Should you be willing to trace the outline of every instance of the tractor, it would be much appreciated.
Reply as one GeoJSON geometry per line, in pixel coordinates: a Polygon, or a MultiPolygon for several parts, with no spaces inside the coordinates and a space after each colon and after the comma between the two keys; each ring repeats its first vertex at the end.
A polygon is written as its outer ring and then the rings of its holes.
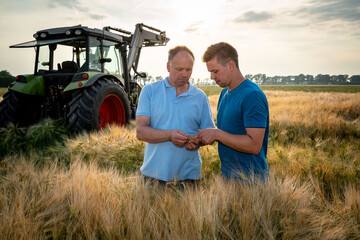
{"type": "Polygon", "coordinates": [[[8,91],[4,94],[3,99],[0,103],[0,127],[6,127],[10,122],[23,128],[36,123],[45,118],[58,119],[64,119],[68,128],[71,133],[89,132],[103,129],[109,124],[126,125],[130,120],[135,118],[137,103],[141,88],[135,80],[139,77],[146,77],[145,73],[137,71],[140,54],[142,47],[159,46],[165,46],[169,39],[164,31],[140,23],[136,25],[134,33],[118,28],[108,26],[101,29],[90,28],[80,25],[68,27],[54,28],[38,31],[34,35],[35,40],[10,46],[10,48],[34,48],[36,52],[34,74],[16,76],[16,80],[8,86],[8,91]]]}

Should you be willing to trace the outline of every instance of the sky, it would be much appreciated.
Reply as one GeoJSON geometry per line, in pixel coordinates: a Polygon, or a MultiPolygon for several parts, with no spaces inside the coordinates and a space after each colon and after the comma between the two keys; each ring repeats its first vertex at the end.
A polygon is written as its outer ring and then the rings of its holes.
{"type": "Polygon", "coordinates": [[[165,47],[144,48],[141,53],[138,70],[147,72],[151,76],[167,76],[166,62],[168,49],[178,45],[185,45],[191,49],[196,57],[192,77],[196,79],[204,79],[210,76],[201,58],[208,46],[218,42],[228,42],[238,50],[240,71],[244,74],[265,74],[269,76],[281,76],[305,74],[325,74],[336,75],[341,74],[356,75],[360,74],[360,0],[210,0],[95,0],[0,0],[0,70],[8,70],[12,75],[32,73],[34,68],[34,49],[9,49],[10,45],[33,40],[33,35],[36,31],[56,27],[72,26],[80,24],[92,28],[111,26],[134,32],[136,23],[142,23],[165,31],[170,40],[165,47]]]}

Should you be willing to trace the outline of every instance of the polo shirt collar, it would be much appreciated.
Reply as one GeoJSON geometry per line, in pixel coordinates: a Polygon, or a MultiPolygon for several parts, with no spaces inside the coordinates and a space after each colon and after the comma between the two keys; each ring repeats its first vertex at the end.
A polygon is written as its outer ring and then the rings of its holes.
{"type": "MultiPolygon", "coordinates": [[[[196,90],[194,86],[189,82],[187,83],[189,83],[189,87],[187,91],[180,95],[181,96],[188,96],[195,95],[196,90]]],[[[166,77],[164,81],[165,82],[165,86],[168,88],[172,88],[174,86],[171,86],[168,80],[168,77],[166,77]]]]}

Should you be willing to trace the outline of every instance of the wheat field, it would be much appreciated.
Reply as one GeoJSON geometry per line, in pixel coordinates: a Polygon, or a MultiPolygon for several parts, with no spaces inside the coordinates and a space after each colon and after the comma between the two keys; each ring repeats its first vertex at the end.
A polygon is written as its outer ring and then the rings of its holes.
{"type": "MultiPolygon", "coordinates": [[[[136,139],[134,122],[126,128],[110,126],[101,132],[81,135],[69,138],[62,134],[56,135],[55,128],[48,122],[31,130],[40,132],[53,131],[47,137],[54,136],[53,143],[46,145],[33,145],[19,149],[15,147],[21,133],[28,139],[30,130],[26,134],[24,129],[9,128],[6,136],[18,136],[10,139],[5,137],[0,149],[3,153],[0,164],[0,239],[360,239],[360,93],[323,93],[276,91],[265,91],[270,107],[270,129],[268,159],[270,178],[269,183],[244,185],[226,181],[220,177],[220,164],[216,144],[202,147],[200,151],[202,158],[202,180],[199,188],[181,190],[171,183],[165,188],[148,185],[142,181],[138,170],[142,162],[144,143],[136,139]],[[1,150],[12,145],[14,150],[1,150]]],[[[215,119],[218,95],[209,97],[215,119]]]]}

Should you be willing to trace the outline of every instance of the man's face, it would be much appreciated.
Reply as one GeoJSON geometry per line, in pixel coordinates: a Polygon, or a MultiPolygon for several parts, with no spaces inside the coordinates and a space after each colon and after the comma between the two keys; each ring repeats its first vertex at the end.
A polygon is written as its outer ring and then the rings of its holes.
{"type": "Polygon", "coordinates": [[[209,61],[207,62],[206,63],[207,68],[211,75],[210,78],[214,80],[218,86],[223,87],[223,88],[228,86],[231,82],[230,75],[229,63],[228,63],[224,66],[219,63],[218,62],[216,56],[209,61]]]}
{"type": "Polygon", "coordinates": [[[181,87],[187,84],[191,76],[194,62],[194,60],[190,54],[185,51],[180,51],[173,57],[172,61],[167,63],[167,67],[169,74],[169,76],[170,84],[175,86],[176,87],[181,87]]]}

